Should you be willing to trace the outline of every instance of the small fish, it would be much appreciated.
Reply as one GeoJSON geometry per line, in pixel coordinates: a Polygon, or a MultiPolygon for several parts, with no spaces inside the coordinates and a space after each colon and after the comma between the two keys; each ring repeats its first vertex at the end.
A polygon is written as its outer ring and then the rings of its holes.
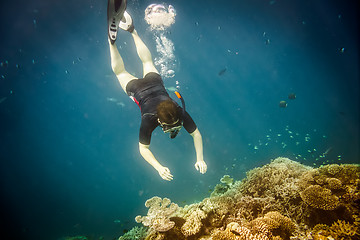
{"type": "Polygon", "coordinates": [[[117,99],[116,98],[108,97],[107,96],[107,101],[113,102],[117,102],[117,99]]]}
{"type": "Polygon", "coordinates": [[[288,95],[288,99],[292,100],[296,99],[296,94],[295,93],[291,93],[288,95]]]}
{"type": "Polygon", "coordinates": [[[279,103],[279,107],[282,108],[286,108],[287,106],[287,102],[285,101],[280,101],[279,103]]]}
{"type": "Polygon", "coordinates": [[[0,104],[6,100],[8,98],[6,97],[2,97],[0,100],[0,104]]]}
{"type": "Polygon", "coordinates": [[[221,70],[218,72],[219,77],[220,76],[224,75],[227,70],[227,68],[225,68],[221,70]]]}
{"type": "Polygon", "coordinates": [[[122,102],[116,102],[116,105],[123,107],[125,107],[125,104],[122,102]]]}

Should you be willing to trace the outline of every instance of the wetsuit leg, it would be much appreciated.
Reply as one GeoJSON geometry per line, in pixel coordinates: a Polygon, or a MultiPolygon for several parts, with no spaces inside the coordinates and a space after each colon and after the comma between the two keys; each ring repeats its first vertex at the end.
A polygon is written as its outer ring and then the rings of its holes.
{"type": "Polygon", "coordinates": [[[126,71],[123,60],[121,57],[119,52],[115,44],[111,44],[111,42],[109,38],[109,43],[111,59],[111,63],[112,69],[115,74],[116,75],[121,86],[125,92],[126,94],[126,86],[131,80],[138,79],[126,71]]]}
{"type": "Polygon", "coordinates": [[[138,35],[136,30],[135,29],[132,33],[132,36],[134,40],[137,51],[139,57],[142,62],[143,66],[143,78],[147,73],[152,72],[158,73],[158,72],[154,65],[150,51],[138,35]]]}

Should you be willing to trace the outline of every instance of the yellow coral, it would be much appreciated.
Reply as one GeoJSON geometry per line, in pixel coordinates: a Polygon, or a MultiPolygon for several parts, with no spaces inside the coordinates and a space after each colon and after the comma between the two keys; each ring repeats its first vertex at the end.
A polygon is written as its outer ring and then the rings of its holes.
{"type": "Polygon", "coordinates": [[[278,212],[274,211],[270,212],[267,212],[269,213],[265,214],[264,218],[268,218],[272,219],[276,221],[280,224],[280,228],[282,232],[285,232],[289,234],[290,235],[295,231],[296,225],[292,222],[290,218],[287,217],[282,215],[278,212]]]}
{"type": "Polygon", "coordinates": [[[267,213],[264,217],[259,217],[252,221],[248,224],[250,228],[254,231],[258,232],[267,236],[271,236],[271,234],[276,236],[278,235],[283,238],[285,239],[289,238],[295,230],[296,226],[291,220],[291,219],[287,217],[280,214],[280,213],[276,211],[272,211],[267,213]],[[261,224],[265,225],[266,226],[262,226],[261,224]]]}
{"type": "Polygon", "coordinates": [[[328,178],[326,179],[327,187],[328,188],[331,190],[337,190],[342,188],[342,184],[341,180],[340,180],[336,178],[328,178]]]}
{"type": "Polygon", "coordinates": [[[329,235],[329,226],[324,224],[317,224],[312,230],[312,235],[314,239],[315,240],[327,240],[329,235]]]}
{"type": "Polygon", "coordinates": [[[217,229],[212,233],[212,239],[215,240],[269,240],[271,239],[267,236],[263,234],[255,234],[251,232],[248,228],[240,226],[238,223],[232,222],[227,225],[225,232],[217,229]]]}
{"type": "Polygon", "coordinates": [[[333,195],[329,189],[326,189],[318,185],[312,185],[308,187],[305,190],[300,193],[302,200],[310,206],[316,208],[326,210],[332,210],[336,209],[339,205],[339,199],[337,196],[333,195]]]}
{"type": "Polygon", "coordinates": [[[340,165],[336,164],[329,164],[331,165],[327,165],[323,167],[323,168],[328,171],[326,172],[333,176],[337,175],[338,174],[339,174],[342,169],[342,167],[340,165]]]}
{"type": "Polygon", "coordinates": [[[186,221],[181,228],[182,233],[187,237],[193,235],[197,234],[200,230],[202,226],[203,225],[201,220],[205,218],[206,216],[206,214],[201,210],[199,209],[197,209],[191,213],[186,219],[186,221]]]}
{"type": "Polygon", "coordinates": [[[329,231],[332,237],[336,239],[349,240],[354,239],[358,239],[359,235],[357,233],[357,229],[359,229],[355,226],[342,220],[338,220],[337,222],[333,223],[331,227],[330,226],[329,231]]]}

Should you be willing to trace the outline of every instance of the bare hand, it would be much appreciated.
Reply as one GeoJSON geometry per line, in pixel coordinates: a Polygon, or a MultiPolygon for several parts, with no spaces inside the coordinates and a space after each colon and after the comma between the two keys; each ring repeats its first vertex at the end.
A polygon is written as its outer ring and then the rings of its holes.
{"type": "Polygon", "coordinates": [[[207,166],[205,162],[203,161],[197,161],[195,165],[196,170],[203,174],[206,173],[207,169],[207,166]]]}
{"type": "Polygon", "coordinates": [[[159,175],[165,180],[170,181],[173,179],[173,175],[171,174],[169,169],[166,167],[161,167],[158,171],[159,175]]]}

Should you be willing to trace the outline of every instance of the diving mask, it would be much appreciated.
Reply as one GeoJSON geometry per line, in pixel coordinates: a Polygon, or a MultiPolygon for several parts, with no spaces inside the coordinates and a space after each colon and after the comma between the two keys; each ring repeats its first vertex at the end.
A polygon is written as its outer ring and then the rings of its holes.
{"type": "Polygon", "coordinates": [[[176,122],[172,124],[168,124],[162,123],[159,121],[160,124],[162,128],[164,133],[170,133],[170,137],[171,139],[175,138],[181,129],[182,127],[182,123],[180,124],[178,124],[179,120],[177,121],[176,122]]]}

